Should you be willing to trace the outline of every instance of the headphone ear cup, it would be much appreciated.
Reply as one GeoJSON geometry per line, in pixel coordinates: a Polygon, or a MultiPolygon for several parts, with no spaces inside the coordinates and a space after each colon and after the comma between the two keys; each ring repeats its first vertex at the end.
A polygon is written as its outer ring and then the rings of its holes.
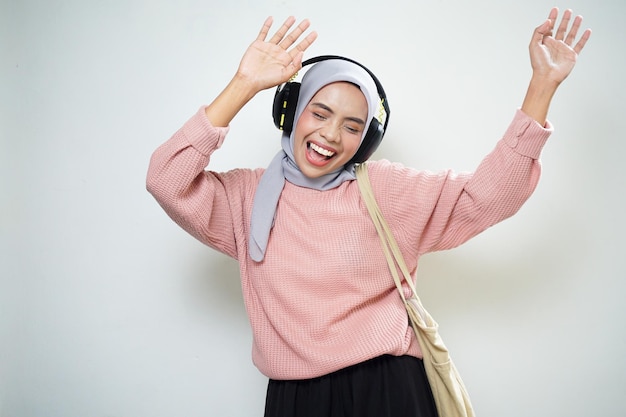
{"type": "Polygon", "coordinates": [[[300,88],[300,83],[294,82],[288,82],[281,87],[279,86],[275,94],[273,105],[273,118],[275,126],[279,129],[287,133],[291,133],[293,125],[300,88]]]}
{"type": "Polygon", "coordinates": [[[358,150],[348,163],[361,163],[369,159],[381,143],[384,133],[384,127],[377,119],[373,119],[370,124],[361,144],[358,150]]]}

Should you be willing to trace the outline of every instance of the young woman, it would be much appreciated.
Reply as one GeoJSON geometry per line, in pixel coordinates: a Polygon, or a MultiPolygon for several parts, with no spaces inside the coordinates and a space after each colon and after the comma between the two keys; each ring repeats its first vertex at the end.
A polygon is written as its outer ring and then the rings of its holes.
{"type": "MultiPolygon", "coordinates": [[[[294,110],[282,136],[282,149],[266,169],[237,169],[222,173],[205,170],[213,153],[225,140],[231,120],[259,91],[285,84],[302,66],[303,53],[316,39],[315,31],[303,36],[310,24],[305,20],[292,30],[295,20],[290,17],[268,41],[272,20],[266,20],[258,36],[245,53],[233,79],[211,104],[200,109],[173,137],[154,151],[148,172],[147,187],[171,218],[197,239],[239,261],[243,294],[253,333],[253,362],[269,379],[265,416],[437,416],[417,343],[388,267],[376,232],[354,180],[355,163],[367,160],[382,138],[389,114],[385,93],[375,76],[361,65],[347,59],[325,59],[308,67],[301,83],[282,86],[300,88],[277,100],[275,117],[281,125],[283,103],[294,110]]],[[[529,48],[533,74],[525,98],[504,135],[472,174],[422,172],[386,161],[368,162],[370,179],[377,200],[413,274],[423,253],[456,247],[495,223],[513,215],[533,192],[541,172],[538,157],[552,130],[547,118],[550,102],[559,85],[569,74],[591,33],[588,29],[578,36],[582,18],[567,10],[554,34],[558,10],[554,8],[545,22],[535,29],[529,48]]]]}

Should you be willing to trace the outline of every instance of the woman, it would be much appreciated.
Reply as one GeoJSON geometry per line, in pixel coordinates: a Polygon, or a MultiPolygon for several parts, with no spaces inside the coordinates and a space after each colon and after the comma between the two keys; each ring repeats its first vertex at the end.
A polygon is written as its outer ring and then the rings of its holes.
{"type": "MultiPolygon", "coordinates": [[[[152,155],[146,186],[172,219],[197,239],[239,261],[244,299],[253,331],[253,362],[269,379],[265,416],[437,416],[421,359],[421,352],[387,266],[377,235],[354,180],[354,162],[366,160],[382,138],[389,114],[378,80],[362,66],[347,59],[327,59],[310,66],[299,86],[292,125],[283,132],[282,149],[267,169],[238,169],[222,173],[204,171],[213,152],[222,144],[234,115],[260,91],[284,84],[301,68],[303,53],[316,39],[316,32],[303,36],[310,24],[305,20],[292,30],[295,20],[290,17],[268,41],[272,20],[266,20],[258,36],[245,53],[233,79],[210,105],[203,107],[152,155]]],[[[539,179],[539,153],[553,130],[547,119],[550,102],[559,85],[570,73],[591,32],[587,29],[575,43],[582,19],[566,10],[556,33],[552,34],[559,11],[553,8],[548,19],[534,31],[529,51],[533,73],[525,98],[504,135],[472,174],[422,172],[385,161],[368,162],[370,179],[380,208],[390,225],[413,275],[421,254],[456,247],[492,225],[514,214],[532,193],[539,179]]]]}

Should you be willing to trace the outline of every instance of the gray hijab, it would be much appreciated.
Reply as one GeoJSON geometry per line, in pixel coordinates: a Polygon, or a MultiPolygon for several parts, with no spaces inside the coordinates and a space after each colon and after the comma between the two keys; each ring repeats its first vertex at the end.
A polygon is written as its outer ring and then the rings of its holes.
{"type": "MultiPolygon", "coordinates": [[[[254,197],[251,221],[249,244],[249,254],[254,261],[261,262],[264,258],[278,202],[286,181],[298,186],[319,190],[327,190],[337,187],[345,181],[355,179],[355,168],[353,163],[348,164],[337,170],[317,178],[309,178],[302,173],[296,164],[293,153],[293,140],[298,120],[304,109],[316,93],[323,87],[334,82],[347,81],[357,85],[363,93],[368,103],[368,113],[367,126],[377,115],[380,99],[376,86],[371,76],[362,68],[358,65],[348,61],[339,59],[332,59],[316,63],[306,72],[302,80],[291,134],[284,133],[281,140],[282,149],[273,159],[261,178],[254,197]]],[[[366,126],[363,135],[368,131],[366,126]]]]}

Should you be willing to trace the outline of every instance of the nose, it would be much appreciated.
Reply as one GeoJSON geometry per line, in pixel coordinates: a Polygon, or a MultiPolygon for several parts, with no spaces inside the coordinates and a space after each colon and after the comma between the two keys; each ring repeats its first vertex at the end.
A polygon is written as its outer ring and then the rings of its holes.
{"type": "Polygon", "coordinates": [[[340,126],[336,126],[332,123],[326,123],[320,130],[320,134],[323,138],[329,142],[338,142],[340,138],[340,126]]]}

